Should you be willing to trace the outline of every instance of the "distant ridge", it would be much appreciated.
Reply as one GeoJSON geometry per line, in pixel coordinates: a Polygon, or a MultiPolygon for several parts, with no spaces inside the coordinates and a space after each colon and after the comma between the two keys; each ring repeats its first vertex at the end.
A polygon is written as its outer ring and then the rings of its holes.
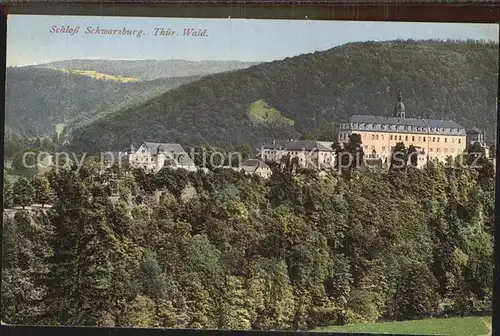
{"type": "Polygon", "coordinates": [[[54,68],[84,71],[94,71],[108,75],[121,76],[135,78],[142,80],[152,80],[160,78],[173,77],[200,76],[245,68],[260,63],[258,62],[224,61],[200,61],[176,60],[154,60],[150,59],[142,60],[105,60],[93,59],[83,60],[71,60],[59,61],[36,65],[35,67],[42,68],[54,68]]]}

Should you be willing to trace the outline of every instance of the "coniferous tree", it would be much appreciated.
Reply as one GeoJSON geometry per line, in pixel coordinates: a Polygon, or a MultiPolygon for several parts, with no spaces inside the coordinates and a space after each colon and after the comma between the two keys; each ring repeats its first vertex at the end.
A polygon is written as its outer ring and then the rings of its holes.
{"type": "Polygon", "coordinates": [[[37,175],[31,180],[34,190],[34,201],[41,204],[43,208],[44,205],[50,203],[53,199],[53,192],[51,188],[48,180],[45,175],[37,175]]]}
{"type": "Polygon", "coordinates": [[[490,146],[489,154],[491,158],[496,158],[496,145],[491,145],[493,146],[490,146]]]}
{"type": "Polygon", "coordinates": [[[346,176],[350,177],[354,171],[364,165],[364,152],[362,144],[361,136],[358,134],[350,134],[348,143],[341,143],[335,142],[332,146],[335,152],[335,167],[340,172],[346,176]]]}
{"type": "Polygon", "coordinates": [[[145,254],[140,266],[142,277],[142,292],[150,298],[155,299],[159,299],[165,297],[167,289],[167,286],[163,272],[159,266],[154,254],[149,251],[145,254]]]}
{"type": "Polygon", "coordinates": [[[391,170],[403,170],[406,168],[408,159],[408,153],[403,142],[398,142],[393,149],[391,153],[390,171],[391,170]]]}
{"type": "Polygon", "coordinates": [[[354,169],[359,168],[363,165],[364,161],[364,154],[365,154],[363,149],[361,135],[359,134],[351,134],[349,137],[349,141],[347,144],[346,148],[349,153],[353,159],[353,163],[350,169],[354,169]]]}
{"type": "Polygon", "coordinates": [[[33,144],[33,148],[40,149],[41,147],[41,142],[42,144],[40,137],[37,137],[33,144]]]}
{"type": "Polygon", "coordinates": [[[107,219],[109,203],[103,190],[95,190],[95,186],[85,184],[74,170],[69,169],[49,176],[52,187],[55,191],[58,201],[54,204],[51,222],[54,232],[51,244],[54,253],[48,260],[51,275],[46,279],[49,290],[46,299],[51,305],[51,317],[57,320],[61,325],[96,325],[110,304],[111,272],[112,267],[110,257],[115,245],[112,239],[112,232],[107,219]]]}
{"type": "Polygon", "coordinates": [[[33,204],[34,198],[34,194],[35,190],[33,186],[30,181],[26,178],[20,178],[14,183],[13,190],[13,201],[15,205],[22,206],[23,210],[27,206],[33,204]]]}
{"type": "Polygon", "coordinates": [[[407,154],[407,164],[408,164],[413,167],[417,167],[418,165],[418,161],[419,157],[418,156],[418,152],[417,148],[413,145],[411,145],[408,147],[407,154]]]}
{"type": "Polygon", "coordinates": [[[13,204],[13,195],[14,197],[13,190],[13,185],[11,181],[4,174],[4,179],[3,196],[3,200],[4,208],[10,208],[13,204]]]}

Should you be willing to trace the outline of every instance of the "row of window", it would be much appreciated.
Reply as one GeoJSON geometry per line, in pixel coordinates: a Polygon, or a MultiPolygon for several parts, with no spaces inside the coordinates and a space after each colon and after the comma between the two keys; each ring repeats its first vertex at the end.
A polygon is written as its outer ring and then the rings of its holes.
{"type": "MultiPolygon", "coordinates": [[[[411,140],[412,142],[416,142],[417,138],[419,142],[426,142],[426,138],[429,142],[440,142],[440,137],[431,137],[411,136],[411,140]]],[[[390,135],[390,140],[400,140],[400,142],[403,138],[401,135],[397,136],[390,135]]],[[[410,136],[405,136],[403,141],[409,141],[410,137],[410,136]]],[[[460,138],[456,140],[458,144],[461,144],[461,140],[460,138]]],[[[448,142],[448,138],[444,137],[444,142],[446,143],[448,142]]],[[[455,143],[455,138],[451,138],[451,143],[455,143]]],[[[373,136],[372,134],[372,140],[375,140],[373,136]]],[[[378,135],[377,134],[376,139],[378,139],[378,135]]],[[[383,136],[382,134],[382,138],[383,140],[383,136]]]]}
{"type": "MultiPolygon", "coordinates": [[[[375,153],[370,154],[366,155],[367,158],[374,159],[380,159],[380,158],[384,159],[386,158],[385,156],[381,156],[375,153]]],[[[425,161],[427,158],[423,156],[418,156],[417,160],[420,161],[425,161]]],[[[442,160],[446,159],[443,157],[438,158],[442,160]]]]}
{"type": "MultiPolygon", "coordinates": [[[[322,161],[325,163],[329,163],[331,160],[330,158],[326,158],[322,161]]],[[[305,160],[302,158],[300,158],[300,162],[302,162],[305,160]]],[[[312,160],[315,161],[317,164],[317,160],[312,160]]]]}
{"type": "MultiPolygon", "coordinates": [[[[143,160],[141,160],[141,161],[148,162],[149,161],[148,158],[143,158],[143,160]]],[[[140,160],[140,158],[138,157],[136,157],[136,161],[140,161],[140,160]]],[[[154,158],[151,158],[151,162],[154,162],[154,158]]]]}
{"type": "MultiPolygon", "coordinates": [[[[449,153],[447,152],[455,153],[455,149],[453,148],[450,149],[446,148],[440,149],[442,148],[436,148],[436,152],[442,152],[449,153]]],[[[366,145],[364,146],[364,150],[368,150],[375,151],[375,146],[373,145],[370,146],[366,145]]],[[[389,148],[385,146],[382,146],[381,149],[382,152],[387,152],[385,151],[389,148]]],[[[429,152],[434,152],[434,150],[433,148],[429,148],[429,152]]],[[[457,150],[457,154],[459,151],[460,150],[457,150]]],[[[393,149],[392,147],[391,150],[393,149]]],[[[423,154],[425,154],[424,152],[423,154]]]]}
{"type": "MultiPolygon", "coordinates": [[[[406,135],[406,136],[399,135],[399,136],[394,135],[390,135],[389,138],[394,141],[410,141],[414,142],[418,141],[419,142],[440,142],[441,137],[410,136],[406,135]]],[[[384,134],[372,134],[371,136],[363,133],[362,139],[366,140],[368,136],[373,140],[384,140],[384,134]]],[[[341,141],[342,140],[348,140],[348,133],[341,133],[339,137],[341,141]]],[[[444,137],[444,142],[448,144],[448,138],[444,137]]],[[[455,138],[451,138],[451,143],[455,143],[455,138]]],[[[457,139],[457,143],[461,145],[461,139],[457,139]]]]}
{"type": "MultiPolygon", "coordinates": [[[[278,151],[264,150],[264,154],[272,154],[272,155],[280,153],[280,154],[285,155],[285,153],[292,155],[298,155],[304,152],[306,152],[306,154],[310,154],[310,150],[298,151],[287,152],[286,150],[280,151],[282,152],[278,151]]],[[[322,156],[328,155],[331,152],[320,152],[319,154],[322,156]]]]}
{"type": "Polygon", "coordinates": [[[355,129],[372,130],[370,129],[377,130],[391,130],[400,131],[421,132],[425,131],[426,132],[438,132],[457,133],[463,131],[462,129],[458,128],[434,127],[421,126],[399,125],[374,124],[371,123],[354,123],[350,124],[341,124],[341,129],[348,129],[350,128],[355,129]]]}
{"type": "MultiPolygon", "coordinates": [[[[163,153],[164,153],[164,149],[160,148],[158,151],[158,152],[163,153]]],[[[144,154],[146,153],[146,150],[144,149],[143,148],[141,152],[144,154]]],[[[174,152],[175,151],[171,151],[169,152],[173,154],[174,152]]]]}

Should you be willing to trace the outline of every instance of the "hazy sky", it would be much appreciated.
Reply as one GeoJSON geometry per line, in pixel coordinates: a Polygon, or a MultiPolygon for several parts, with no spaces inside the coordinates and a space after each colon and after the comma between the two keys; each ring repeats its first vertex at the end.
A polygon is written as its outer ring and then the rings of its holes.
{"type": "Polygon", "coordinates": [[[364,22],[336,21],[212,19],[159,18],[56,16],[10,15],[8,19],[7,46],[7,66],[38,64],[67,59],[163,59],[268,61],[331,48],[349,42],[374,40],[413,39],[478,39],[498,41],[498,25],[472,24],[364,22]],[[94,28],[143,30],[144,36],[99,35],[85,34],[88,27],[94,28]],[[80,26],[79,32],[73,35],[58,33],[51,33],[52,26],[68,26],[80,26]],[[186,28],[207,29],[207,37],[187,37],[182,35],[186,28]],[[177,32],[178,36],[154,36],[155,28],[169,29],[177,32]]]}

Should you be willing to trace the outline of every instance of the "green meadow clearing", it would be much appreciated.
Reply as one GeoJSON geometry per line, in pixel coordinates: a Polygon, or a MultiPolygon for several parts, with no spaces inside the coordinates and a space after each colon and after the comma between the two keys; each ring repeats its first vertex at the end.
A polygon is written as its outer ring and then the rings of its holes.
{"type": "Polygon", "coordinates": [[[382,334],[429,335],[471,336],[485,336],[490,335],[491,317],[458,317],[456,318],[438,318],[412,321],[390,322],[377,323],[357,324],[346,326],[336,326],[324,327],[313,330],[319,332],[357,332],[382,334]]]}
{"type": "Polygon", "coordinates": [[[293,126],[295,123],[295,121],[282,115],[281,112],[276,109],[263,100],[258,100],[250,105],[248,112],[252,120],[263,123],[268,123],[279,122],[293,126]]]}

